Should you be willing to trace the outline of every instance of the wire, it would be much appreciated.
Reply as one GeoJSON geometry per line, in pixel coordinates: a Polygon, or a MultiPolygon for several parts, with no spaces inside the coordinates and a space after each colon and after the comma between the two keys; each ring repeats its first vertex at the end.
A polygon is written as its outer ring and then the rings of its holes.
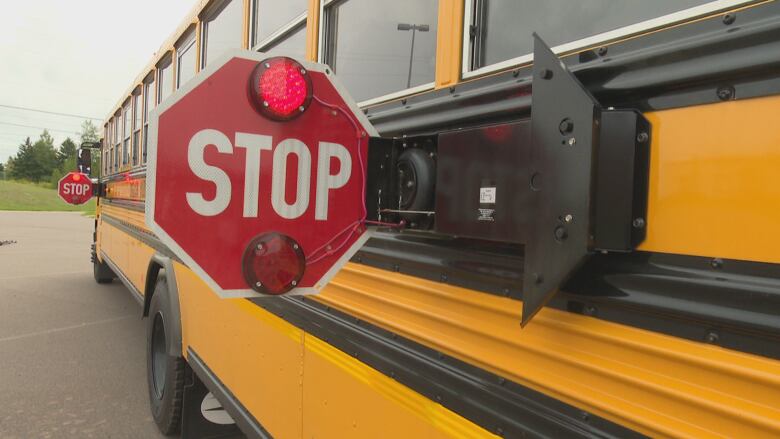
{"type": "Polygon", "coordinates": [[[27,128],[42,129],[50,131],[55,131],[64,133],[75,134],[77,135],[81,133],[75,131],[64,130],[58,129],[54,129],[46,127],[20,124],[13,123],[0,121],[0,124],[19,127],[27,128]]]}
{"type": "Polygon", "coordinates": [[[21,110],[29,111],[47,114],[57,115],[61,116],[78,118],[85,119],[89,119],[98,121],[102,121],[104,119],[74,114],[50,111],[32,108],[8,105],[4,104],[0,104],[0,107],[21,110]]]}

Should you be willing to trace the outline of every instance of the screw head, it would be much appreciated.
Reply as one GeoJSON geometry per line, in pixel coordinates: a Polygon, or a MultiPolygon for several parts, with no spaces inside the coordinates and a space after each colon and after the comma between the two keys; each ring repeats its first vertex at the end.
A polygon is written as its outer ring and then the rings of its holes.
{"type": "Polygon", "coordinates": [[[713,269],[721,269],[723,266],[723,260],[719,258],[715,258],[711,260],[710,264],[713,269]]]}
{"type": "Polygon", "coordinates": [[[262,283],[260,282],[256,282],[255,286],[259,288],[262,287],[262,283]]]}
{"type": "Polygon", "coordinates": [[[635,218],[632,223],[632,226],[635,228],[640,229],[644,227],[645,226],[645,222],[644,218],[635,218]]]}
{"type": "Polygon", "coordinates": [[[572,120],[568,118],[564,118],[560,123],[559,126],[559,130],[562,135],[565,135],[570,133],[573,131],[574,125],[572,120]]]}
{"type": "Polygon", "coordinates": [[[553,76],[553,71],[545,68],[546,69],[541,69],[539,72],[539,76],[541,79],[548,80],[552,78],[553,76]]]}
{"type": "Polygon", "coordinates": [[[722,19],[722,22],[727,25],[733,24],[734,23],[736,19],[736,15],[734,14],[725,14],[722,19]]]}
{"type": "Polygon", "coordinates": [[[564,241],[568,237],[568,233],[565,227],[561,226],[557,226],[554,230],[554,236],[556,240],[560,242],[564,241]]]}
{"type": "Polygon", "coordinates": [[[542,275],[539,273],[533,273],[532,275],[532,279],[535,284],[539,284],[543,283],[544,279],[542,275]]]}
{"type": "Polygon", "coordinates": [[[608,51],[608,47],[606,46],[602,46],[597,49],[597,52],[599,56],[604,56],[606,55],[608,51]]]}
{"type": "Polygon", "coordinates": [[[717,343],[719,340],[719,336],[716,332],[712,331],[709,331],[705,336],[705,341],[708,343],[717,343]]]}
{"type": "Polygon", "coordinates": [[[291,284],[292,286],[296,286],[297,285],[297,281],[293,280],[292,279],[291,284]]]}
{"type": "Polygon", "coordinates": [[[735,91],[734,87],[730,86],[726,86],[718,88],[717,93],[717,97],[722,101],[726,101],[734,99],[735,95],[735,91]]]}
{"type": "Polygon", "coordinates": [[[264,247],[263,247],[262,243],[258,243],[256,247],[256,250],[263,250],[264,247]]]}
{"type": "Polygon", "coordinates": [[[270,104],[266,101],[263,101],[263,105],[264,107],[268,107],[269,105],[270,104]]]}
{"type": "Polygon", "coordinates": [[[308,72],[306,70],[302,68],[301,70],[300,68],[300,72],[303,76],[304,75],[308,72]]]}
{"type": "Polygon", "coordinates": [[[638,132],[636,139],[638,143],[646,143],[649,138],[648,134],[645,132],[640,132],[639,134],[638,132]]]}
{"type": "Polygon", "coordinates": [[[574,218],[572,214],[566,214],[563,219],[564,219],[564,222],[569,223],[571,223],[572,222],[574,218]]]}
{"type": "Polygon", "coordinates": [[[567,144],[570,146],[574,146],[576,143],[576,138],[574,137],[570,137],[572,138],[568,139],[567,144]]]}

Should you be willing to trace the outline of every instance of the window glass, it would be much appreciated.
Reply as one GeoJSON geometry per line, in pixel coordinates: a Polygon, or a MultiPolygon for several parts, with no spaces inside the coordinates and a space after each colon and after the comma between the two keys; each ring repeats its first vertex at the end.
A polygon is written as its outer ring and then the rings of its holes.
{"type": "Polygon", "coordinates": [[[361,101],[434,81],[438,8],[438,0],[353,0],[339,3],[328,8],[329,32],[327,44],[327,61],[356,100],[361,101]]]}
{"type": "Polygon", "coordinates": [[[159,67],[158,76],[159,80],[158,87],[158,103],[161,102],[168,96],[172,93],[172,66],[170,63],[160,68],[159,67]]]}
{"type": "Polygon", "coordinates": [[[140,92],[138,94],[134,95],[133,100],[133,110],[135,118],[133,125],[133,131],[137,130],[141,128],[141,123],[143,111],[141,104],[141,97],[140,92]]]}
{"type": "Polygon", "coordinates": [[[155,105],[154,104],[153,96],[154,92],[154,80],[144,84],[144,107],[145,111],[143,117],[143,122],[144,124],[148,123],[149,116],[155,105]]]}
{"type": "Polygon", "coordinates": [[[254,27],[254,33],[253,46],[258,44],[305,12],[307,11],[308,0],[255,0],[254,27]]]}
{"type": "Polygon", "coordinates": [[[242,21],[243,19],[243,0],[231,0],[224,3],[214,16],[204,22],[204,41],[205,45],[203,66],[217,58],[227,50],[229,49],[242,47],[243,29],[242,21]]]}
{"type": "Polygon", "coordinates": [[[707,3],[712,0],[617,0],[544,0],[476,0],[475,19],[474,23],[477,27],[473,66],[477,68],[520,56],[533,52],[532,32],[536,32],[551,46],[563,44],[678,11],[697,5],[707,3]]]}
{"type": "Polygon", "coordinates": [[[196,61],[196,51],[194,41],[194,37],[190,37],[190,39],[181,46],[177,48],[177,78],[176,87],[177,89],[195,75],[196,61]]]}
{"type": "Polygon", "coordinates": [[[266,48],[261,49],[261,52],[263,52],[269,56],[280,56],[282,55],[291,57],[295,59],[304,59],[306,50],[306,27],[305,25],[286,35],[281,39],[277,40],[266,48]]]}
{"type": "Polygon", "coordinates": [[[131,126],[132,114],[131,109],[129,101],[123,108],[123,125],[124,129],[123,134],[123,138],[127,138],[130,137],[131,131],[131,126]]]}

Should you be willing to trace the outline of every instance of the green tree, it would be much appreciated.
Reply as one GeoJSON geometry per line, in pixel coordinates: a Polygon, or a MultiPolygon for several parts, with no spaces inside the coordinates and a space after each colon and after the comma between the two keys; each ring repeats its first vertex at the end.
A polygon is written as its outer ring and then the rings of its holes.
{"type": "Polygon", "coordinates": [[[12,160],[12,166],[10,172],[10,177],[14,179],[28,179],[28,177],[35,165],[32,151],[33,145],[29,137],[21,144],[20,144],[16,155],[12,160]]]}
{"type": "Polygon", "coordinates": [[[70,158],[76,157],[77,151],[77,147],[75,143],[68,137],[65,141],[63,141],[57,153],[57,167],[62,170],[69,171],[73,170],[63,166],[66,160],[70,158]]]}
{"type": "Polygon", "coordinates": [[[38,182],[45,178],[48,178],[57,165],[57,156],[54,146],[54,140],[47,130],[44,130],[40,137],[35,143],[31,144],[29,137],[21,144],[14,160],[14,164],[12,177],[18,179],[23,179],[38,182]]]}

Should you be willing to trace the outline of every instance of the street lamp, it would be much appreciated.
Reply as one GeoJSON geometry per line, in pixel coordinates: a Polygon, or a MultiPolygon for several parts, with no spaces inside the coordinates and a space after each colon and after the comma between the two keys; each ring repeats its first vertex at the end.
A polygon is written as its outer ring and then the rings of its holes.
{"type": "Polygon", "coordinates": [[[415,39],[415,35],[416,31],[425,32],[429,32],[429,25],[425,24],[420,24],[420,25],[404,23],[399,23],[397,26],[397,30],[402,31],[407,31],[411,30],[412,32],[411,48],[410,55],[408,77],[407,84],[407,88],[410,88],[411,84],[412,67],[413,63],[413,58],[415,39]]]}

